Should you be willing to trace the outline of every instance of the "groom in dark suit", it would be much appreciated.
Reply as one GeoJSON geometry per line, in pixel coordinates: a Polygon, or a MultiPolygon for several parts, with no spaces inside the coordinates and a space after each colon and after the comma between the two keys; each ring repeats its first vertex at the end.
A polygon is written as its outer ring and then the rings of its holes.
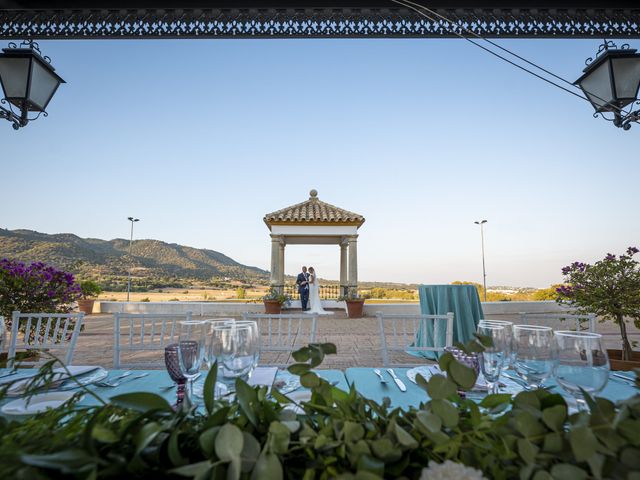
{"type": "Polygon", "coordinates": [[[309,286],[308,282],[309,278],[309,274],[307,272],[307,266],[302,266],[302,272],[297,275],[296,285],[298,286],[298,291],[300,295],[302,310],[304,311],[308,310],[307,306],[309,298],[309,286]]]}

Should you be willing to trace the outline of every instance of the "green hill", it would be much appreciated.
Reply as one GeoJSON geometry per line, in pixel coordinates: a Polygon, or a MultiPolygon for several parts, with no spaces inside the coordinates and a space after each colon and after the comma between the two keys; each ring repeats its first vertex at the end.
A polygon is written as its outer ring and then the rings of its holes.
{"type": "Polygon", "coordinates": [[[176,244],[171,244],[156,240],[134,240],[132,247],[132,256],[128,255],[129,241],[122,239],[107,240],[93,239],[84,239],[72,234],[48,234],[27,230],[12,230],[0,229],[0,258],[11,258],[26,262],[41,261],[83,277],[97,279],[106,289],[119,290],[125,288],[128,269],[132,265],[133,286],[138,289],[165,287],[179,287],[200,283],[210,283],[223,282],[230,279],[251,283],[264,283],[269,273],[256,267],[245,266],[217,251],[193,248],[176,244]]]}

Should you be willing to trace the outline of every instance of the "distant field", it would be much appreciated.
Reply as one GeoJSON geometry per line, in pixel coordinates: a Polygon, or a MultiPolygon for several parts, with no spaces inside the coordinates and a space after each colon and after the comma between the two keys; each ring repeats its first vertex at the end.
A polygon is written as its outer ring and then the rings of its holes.
{"type": "MultiPolygon", "coordinates": [[[[245,290],[244,298],[238,298],[238,289],[164,289],[161,291],[139,292],[132,292],[130,295],[130,300],[136,302],[145,301],[156,302],[179,301],[196,301],[200,302],[205,301],[217,302],[224,301],[256,301],[261,299],[268,289],[266,286],[245,290]]],[[[98,297],[98,301],[126,301],[127,297],[127,292],[104,292],[98,297]]]]}

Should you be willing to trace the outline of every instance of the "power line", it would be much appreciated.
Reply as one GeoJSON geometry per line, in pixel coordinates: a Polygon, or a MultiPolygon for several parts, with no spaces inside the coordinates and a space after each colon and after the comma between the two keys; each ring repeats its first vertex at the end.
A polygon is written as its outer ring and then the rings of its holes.
{"type": "MultiPolygon", "coordinates": [[[[573,83],[558,75],[536,64],[498,44],[487,39],[461,25],[457,25],[454,21],[438,13],[423,5],[407,0],[391,0],[395,3],[399,4],[412,10],[431,21],[437,24],[437,20],[423,11],[424,10],[449,23],[453,28],[453,33],[457,36],[510,64],[580,99],[591,103],[589,99],[579,94],[574,91],[562,86],[539,74],[521,65],[480,44],[459,32],[458,29],[465,31],[479,39],[484,41],[495,47],[532,66],[574,87],[573,83]]],[[[585,91],[588,95],[601,101],[608,105],[608,101],[590,92],[585,91]]],[[[627,115],[628,113],[618,106],[609,104],[610,106],[621,114],[627,115]]]]}

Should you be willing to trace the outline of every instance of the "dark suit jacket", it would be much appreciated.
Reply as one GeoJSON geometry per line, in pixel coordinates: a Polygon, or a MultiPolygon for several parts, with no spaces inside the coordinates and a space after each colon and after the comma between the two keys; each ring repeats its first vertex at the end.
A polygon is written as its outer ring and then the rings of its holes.
{"type": "Polygon", "coordinates": [[[298,292],[301,293],[309,288],[308,283],[302,285],[302,282],[308,282],[308,275],[310,274],[305,274],[301,272],[301,273],[298,274],[297,278],[296,283],[298,286],[298,292]]]}

